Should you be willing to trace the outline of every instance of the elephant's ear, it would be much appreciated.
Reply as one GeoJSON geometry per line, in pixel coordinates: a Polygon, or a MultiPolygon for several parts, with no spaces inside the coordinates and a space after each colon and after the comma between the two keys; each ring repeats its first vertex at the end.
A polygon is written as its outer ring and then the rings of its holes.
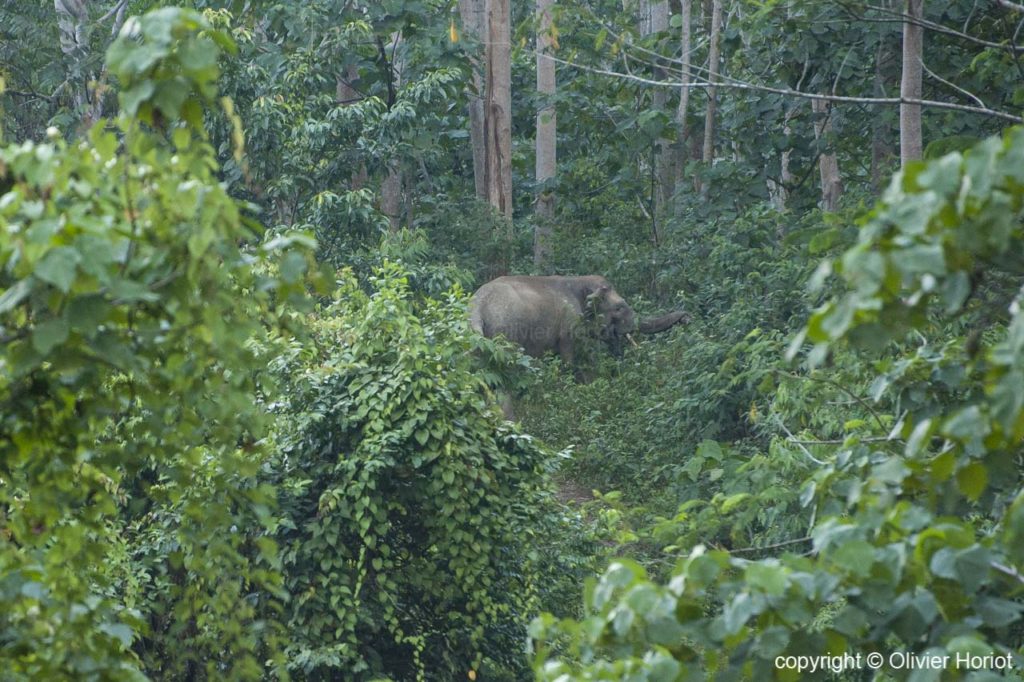
{"type": "Polygon", "coordinates": [[[601,302],[605,300],[611,288],[609,284],[601,284],[592,291],[586,295],[584,302],[584,309],[587,317],[592,317],[596,315],[599,309],[601,302]]]}

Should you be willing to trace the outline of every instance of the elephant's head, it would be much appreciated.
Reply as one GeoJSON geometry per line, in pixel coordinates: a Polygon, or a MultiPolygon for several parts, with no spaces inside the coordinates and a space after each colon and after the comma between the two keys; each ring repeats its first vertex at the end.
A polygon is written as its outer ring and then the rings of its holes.
{"type": "Polygon", "coordinates": [[[606,343],[613,354],[618,357],[622,355],[627,337],[636,327],[634,312],[625,300],[608,283],[604,282],[597,286],[586,298],[586,309],[597,321],[600,336],[606,343]]]}

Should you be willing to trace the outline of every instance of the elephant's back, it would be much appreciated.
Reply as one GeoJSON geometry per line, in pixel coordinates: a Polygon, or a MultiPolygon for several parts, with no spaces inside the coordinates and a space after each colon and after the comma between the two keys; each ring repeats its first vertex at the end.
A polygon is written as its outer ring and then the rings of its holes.
{"type": "Polygon", "coordinates": [[[490,338],[500,334],[519,344],[531,355],[538,355],[552,348],[561,329],[566,313],[574,309],[573,301],[556,287],[550,286],[540,278],[507,276],[495,279],[481,286],[475,293],[470,304],[470,325],[478,332],[490,338]]]}

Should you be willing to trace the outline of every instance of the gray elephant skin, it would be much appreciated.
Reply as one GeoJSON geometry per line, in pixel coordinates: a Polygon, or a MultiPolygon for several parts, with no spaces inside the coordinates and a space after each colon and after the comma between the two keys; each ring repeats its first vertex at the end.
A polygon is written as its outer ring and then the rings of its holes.
{"type": "Polygon", "coordinates": [[[489,338],[501,335],[523,348],[528,355],[539,357],[548,352],[556,352],[567,366],[573,365],[578,337],[588,329],[594,330],[614,354],[621,355],[628,334],[636,329],[634,311],[605,278],[598,275],[583,276],[504,276],[486,283],[475,292],[469,307],[471,328],[489,338]]]}

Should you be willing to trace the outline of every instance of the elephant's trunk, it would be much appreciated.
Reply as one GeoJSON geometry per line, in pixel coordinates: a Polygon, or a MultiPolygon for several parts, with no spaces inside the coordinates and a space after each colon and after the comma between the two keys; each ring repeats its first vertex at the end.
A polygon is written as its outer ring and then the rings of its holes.
{"type": "Polygon", "coordinates": [[[681,322],[689,322],[690,318],[689,314],[683,311],[675,311],[664,315],[652,318],[641,320],[638,326],[638,330],[644,334],[654,334],[663,332],[681,322]]]}

